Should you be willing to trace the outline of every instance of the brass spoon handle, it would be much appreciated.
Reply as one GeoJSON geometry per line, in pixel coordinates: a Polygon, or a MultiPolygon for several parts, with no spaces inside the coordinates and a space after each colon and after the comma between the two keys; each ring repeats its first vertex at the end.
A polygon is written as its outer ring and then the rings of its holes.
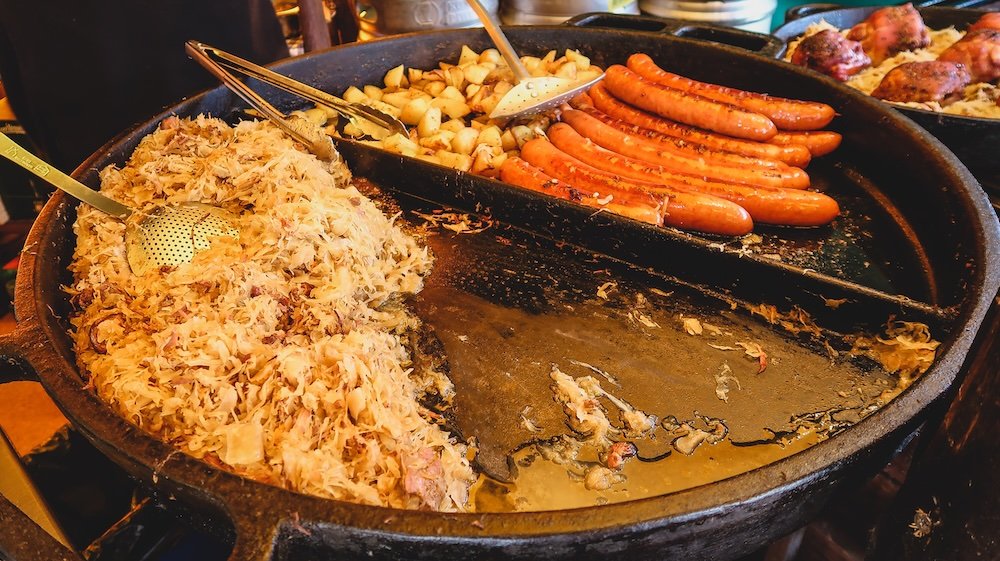
{"type": "Polygon", "coordinates": [[[219,59],[221,65],[303,98],[330,109],[351,120],[359,119],[366,120],[386,129],[391,133],[408,134],[405,125],[397,119],[383,112],[363,105],[350,103],[333,95],[282,75],[229,53],[202,43],[192,41],[193,47],[205,54],[219,59]]]}
{"type": "Polygon", "coordinates": [[[473,9],[480,20],[491,39],[511,69],[514,75],[515,83],[519,83],[532,77],[515,51],[507,38],[500,29],[499,25],[488,11],[484,7],[479,0],[466,0],[472,9],[473,9]]]}
{"type": "Polygon", "coordinates": [[[4,134],[0,132],[0,155],[12,161],[38,177],[81,201],[90,205],[101,211],[121,220],[127,219],[132,213],[132,209],[120,203],[93,190],[51,166],[16,143],[4,134]]]}

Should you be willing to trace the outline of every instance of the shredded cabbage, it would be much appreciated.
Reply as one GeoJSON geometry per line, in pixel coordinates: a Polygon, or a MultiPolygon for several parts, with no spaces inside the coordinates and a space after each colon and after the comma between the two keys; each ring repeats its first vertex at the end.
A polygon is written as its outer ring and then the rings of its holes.
{"type": "Polygon", "coordinates": [[[232,127],[219,120],[202,116],[192,119],[169,118],[141,142],[124,168],[110,166],[101,171],[102,193],[134,207],[193,200],[216,204],[239,214],[240,239],[219,239],[190,263],[134,276],[124,256],[124,224],[82,204],[74,228],[78,241],[71,267],[75,281],[68,289],[79,309],[72,319],[78,363],[97,395],[127,420],[193,456],[242,475],[304,493],[367,504],[451,511],[465,509],[473,477],[464,443],[457,442],[418,404],[418,388],[410,376],[410,356],[400,337],[419,323],[399,302],[402,294],[418,292],[433,261],[428,251],[350,184],[350,174],[343,162],[326,163],[305,152],[269,123],[244,122],[232,127]]]}

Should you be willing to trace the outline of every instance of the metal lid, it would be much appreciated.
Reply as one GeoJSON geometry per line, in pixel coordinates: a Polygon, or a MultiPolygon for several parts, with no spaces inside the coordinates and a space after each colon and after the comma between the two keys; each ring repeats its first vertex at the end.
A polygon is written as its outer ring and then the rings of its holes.
{"type": "Polygon", "coordinates": [[[639,0],[639,7],[645,13],[661,17],[724,25],[737,25],[757,21],[771,17],[777,5],[777,0],[639,0]]]}
{"type": "MultiPolygon", "coordinates": [[[[450,28],[476,27],[482,24],[473,10],[465,1],[441,0],[367,0],[362,4],[358,3],[360,25],[374,26],[375,35],[385,35],[450,28]]],[[[488,11],[496,15],[500,0],[481,0],[488,11]]]]}
{"type": "Polygon", "coordinates": [[[568,18],[582,13],[593,12],[638,13],[638,8],[636,0],[501,0],[501,11],[505,14],[528,14],[536,16],[561,17],[560,22],[568,18]]]}
{"type": "Polygon", "coordinates": [[[609,12],[617,14],[639,14],[639,2],[635,0],[573,0],[569,2],[560,2],[556,0],[503,0],[500,4],[500,20],[507,25],[552,25],[561,23],[574,16],[589,12],[609,12]]]}

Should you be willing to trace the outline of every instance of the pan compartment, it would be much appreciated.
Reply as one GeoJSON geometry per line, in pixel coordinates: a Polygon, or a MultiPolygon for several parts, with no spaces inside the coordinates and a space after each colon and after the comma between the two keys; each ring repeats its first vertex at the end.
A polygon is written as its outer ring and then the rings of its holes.
{"type": "Polygon", "coordinates": [[[790,305],[825,299],[846,299],[859,302],[874,315],[884,316],[905,311],[926,318],[947,319],[955,311],[927,302],[934,289],[922,249],[890,219],[897,211],[882,207],[842,174],[830,179],[828,190],[846,191],[848,210],[830,229],[759,228],[760,244],[747,245],[744,240],[689,233],[670,228],[656,227],[529,192],[499,182],[399,156],[342,140],[337,145],[356,175],[365,177],[392,190],[468,212],[487,212],[496,220],[641,267],[659,271],[675,271],[674,276],[724,295],[790,305]],[[897,285],[925,298],[900,294],[897,285]],[[864,284],[873,279],[875,287],[864,284]]]}
{"type": "MultiPolygon", "coordinates": [[[[412,305],[440,341],[456,391],[452,418],[463,437],[475,436],[479,445],[479,468],[491,476],[482,481],[476,498],[481,509],[530,510],[587,506],[673,492],[727,478],[794,453],[843,430],[873,412],[876,398],[895,384],[895,378],[868,359],[846,356],[845,334],[879,333],[890,315],[930,324],[934,334],[950,325],[940,309],[916,304],[903,308],[886,294],[831,285],[826,290],[843,289],[843,303],[831,308],[830,297],[785,284],[786,297],[769,301],[739,285],[731,292],[692,282],[692,269],[677,261],[654,268],[640,266],[526,227],[502,222],[479,197],[469,197],[491,215],[476,215],[474,202],[469,208],[444,206],[417,195],[423,182],[441,188],[432,175],[420,173],[404,184],[395,180],[387,190],[412,226],[426,225],[425,216],[450,216],[487,229],[467,235],[438,226],[426,237],[436,256],[435,270],[412,305]],[[643,456],[670,455],[659,463],[630,463],[628,483],[606,493],[583,491],[581,470],[594,465],[594,456],[570,469],[540,458],[534,444],[570,434],[564,413],[553,397],[549,373],[553,366],[574,377],[593,375],[606,389],[647,413],[695,424],[700,419],[721,419],[730,435],[719,444],[687,456],[671,446],[677,434],[661,426],[653,431],[654,437],[637,441],[643,456]],[[771,306],[778,314],[801,311],[807,320],[815,315],[823,336],[811,334],[806,324],[795,334],[763,317],[771,306]],[[760,362],[744,354],[743,343],[759,343],[772,362],[759,374],[760,362]],[[725,401],[718,395],[718,375],[725,366],[735,379],[725,401]],[[684,331],[684,317],[705,323],[712,330],[696,336],[684,331]],[[806,425],[811,432],[804,437],[795,432],[806,425]]],[[[705,252],[706,261],[728,257],[712,247],[705,252]]],[[[760,283],[774,283],[778,275],[764,273],[760,283]]],[[[583,220],[597,218],[585,210],[583,220]]]]}

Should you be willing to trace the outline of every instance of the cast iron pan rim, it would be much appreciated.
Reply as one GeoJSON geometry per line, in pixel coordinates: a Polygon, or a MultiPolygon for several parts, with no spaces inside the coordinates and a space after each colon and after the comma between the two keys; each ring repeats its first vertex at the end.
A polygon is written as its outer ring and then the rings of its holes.
{"type": "MultiPolygon", "coordinates": [[[[787,51],[788,45],[792,40],[798,37],[802,33],[791,34],[787,30],[799,26],[802,19],[820,17],[825,14],[855,14],[862,15],[884,6],[863,6],[859,7],[848,7],[809,14],[798,19],[788,21],[772,31],[772,35],[784,41],[786,46],[775,57],[782,61],[787,51]]],[[[931,118],[935,118],[946,124],[950,122],[961,123],[967,126],[1000,126],[1000,118],[988,118],[953,114],[899,105],[879,100],[883,104],[902,112],[911,112],[931,118]]],[[[917,8],[922,15],[925,11],[967,12],[971,15],[988,13],[984,11],[944,7],[917,8]]],[[[830,77],[821,74],[824,78],[839,84],[840,82],[830,77]]]]}
{"type": "MultiPolygon", "coordinates": [[[[82,390],[76,367],[60,358],[50,339],[63,334],[45,333],[50,338],[33,350],[46,356],[51,369],[39,373],[44,384],[66,414],[88,437],[105,447],[118,448],[119,455],[138,467],[143,479],[161,479],[204,501],[206,496],[236,519],[241,503],[248,508],[288,505],[272,515],[276,523],[299,506],[304,522],[325,522],[351,527],[354,532],[392,533],[392,527],[381,523],[389,515],[407,529],[406,536],[458,540],[473,538],[506,536],[513,540],[598,531],[610,532],[626,524],[638,524],[644,529],[667,528],[706,518],[735,503],[744,506],[767,502],[786,489],[801,486],[844,465],[851,457],[870,448],[887,435],[907,429],[913,416],[940,396],[953,381],[976,330],[967,328],[943,346],[940,358],[922,378],[885,407],[838,436],[785,459],[722,481],[676,493],[616,504],[561,511],[446,514],[386,509],[308,496],[242,478],[186,456],[120,418],[92,393],[82,390]],[[247,491],[250,498],[232,496],[236,490],[247,491]],[[489,534],[491,524],[502,529],[501,533],[489,534]],[[479,530],[472,522],[480,522],[488,531],[479,530]]],[[[976,184],[966,169],[931,136],[872,98],[851,90],[847,93],[891,119],[899,119],[923,142],[930,145],[957,172],[956,185],[970,216],[979,218],[981,263],[972,276],[973,284],[985,289],[978,302],[965,304],[955,324],[979,326],[1000,280],[1000,260],[989,248],[1000,248],[1000,237],[995,218],[987,225],[983,220],[994,215],[982,190],[969,188],[976,184]]],[[[48,331],[48,324],[38,319],[51,313],[44,307],[34,254],[26,253],[17,282],[19,313],[23,312],[27,330],[48,331]]],[[[29,234],[27,246],[44,242],[46,232],[72,203],[60,193],[48,202],[29,234]]],[[[82,164],[73,175],[81,175],[130,136],[126,133],[82,164]]],[[[188,100],[154,118],[151,123],[188,108],[206,95],[220,95],[221,86],[188,100]]],[[[786,70],[818,80],[814,73],[761,56],[771,64],[783,64],[786,70]]],[[[723,48],[750,57],[743,50],[713,45],[704,48],[723,48]]],[[[654,34],[643,33],[661,40],[686,40],[654,34]]],[[[571,33],[602,33],[576,28],[571,33]]],[[[279,70],[289,62],[275,64],[279,70]]]]}

